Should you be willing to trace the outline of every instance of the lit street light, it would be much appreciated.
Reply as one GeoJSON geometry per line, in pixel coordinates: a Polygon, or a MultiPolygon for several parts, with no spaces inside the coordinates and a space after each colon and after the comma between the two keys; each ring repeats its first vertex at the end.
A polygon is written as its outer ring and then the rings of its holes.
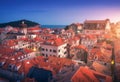
{"type": "Polygon", "coordinates": [[[113,59],[111,62],[111,65],[114,65],[115,63],[115,61],[113,59]]]}
{"type": "Polygon", "coordinates": [[[36,51],[36,48],[33,48],[33,51],[36,51]]]}
{"type": "Polygon", "coordinates": [[[112,50],[111,63],[111,73],[113,82],[117,82],[115,81],[116,79],[115,66],[115,60],[114,47],[114,43],[112,41],[112,50]]]}

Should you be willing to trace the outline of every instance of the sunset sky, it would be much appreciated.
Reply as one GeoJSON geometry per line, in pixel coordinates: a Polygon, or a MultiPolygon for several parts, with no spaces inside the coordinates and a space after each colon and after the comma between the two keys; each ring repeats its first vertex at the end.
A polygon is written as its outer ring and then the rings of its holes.
{"type": "Polygon", "coordinates": [[[115,22],[120,20],[120,0],[0,0],[0,23],[12,21],[17,20],[26,19],[31,20],[37,22],[41,24],[63,25],[70,24],[74,22],[78,22],[83,23],[86,19],[90,20],[95,19],[104,19],[109,18],[112,22],[116,21],[115,22]]]}

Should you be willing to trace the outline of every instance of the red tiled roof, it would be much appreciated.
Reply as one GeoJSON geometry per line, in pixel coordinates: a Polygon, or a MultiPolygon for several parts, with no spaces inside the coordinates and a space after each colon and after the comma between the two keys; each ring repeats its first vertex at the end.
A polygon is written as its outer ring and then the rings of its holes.
{"type": "Polygon", "coordinates": [[[31,50],[26,48],[24,48],[24,50],[26,53],[30,53],[34,51],[31,50]]]}
{"type": "Polygon", "coordinates": [[[8,47],[1,46],[0,49],[0,53],[2,56],[7,55],[13,52],[14,50],[10,48],[7,46],[8,47]]]}
{"type": "Polygon", "coordinates": [[[17,66],[20,66],[19,70],[18,68],[18,73],[20,73],[25,72],[23,73],[27,74],[32,66],[37,66],[38,67],[47,69],[52,71],[53,75],[54,74],[58,73],[60,69],[64,67],[64,65],[70,66],[70,65],[75,63],[72,61],[72,60],[64,58],[50,57],[52,56],[48,57],[47,61],[44,61],[47,59],[42,56],[38,56],[32,59],[21,61],[18,62],[15,57],[17,56],[17,57],[22,55],[22,53],[20,52],[18,52],[17,55],[8,57],[7,55],[8,58],[6,59],[7,58],[0,60],[1,61],[6,61],[5,65],[3,67],[4,69],[8,69],[7,68],[9,64],[13,64],[17,66]],[[15,58],[15,60],[12,60],[12,58],[15,58]]]}
{"type": "Polygon", "coordinates": [[[28,41],[29,40],[26,36],[25,38],[23,37],[24,38],[19,38],[20,41],[28,41]]]}
{"type": "Polygon", "coordinates": [[[34,30],[40,30],[40,27],[32,27],[27,29],[29,30],[27,31],[34,30]]]}
{"type": "Polygon", "coordinates": [[[90,53],[94,53],[100,50],[101,49],[96,48],[92,48],[94,49],[91,49],[90,53]]]}
{"type": "Polygon", "coordinates": [[[98,78],[93,74],[95,74],[100,76],[103,77],[103,76],[106,77],[105,80],[105,82],[112,82],[112,78],[109,76],[107,76],[105,75],[92,70],[87,67],[80,67],[78,70],[73,76],[71,80],[73,81],[71,82],[84,82],[82,81],[87,82],[94,82],[92,81],[97,82],[99,82],[98,78]]]}
{"type": "Polygon", "coordinates": [[[83,49],[87,51],[88,51],[87,47],[86,47],[83,45],[78,45],[80,46],[75,46],[75,48],[79,49],[83,49]]]}
{"type": "Polygon", "coordinates": [[[6,62],[6,59],[2,58],[0,58],[0,62],[6,62]]]}
{"type": "Polygon", "coordinates": [[[61,38],[57,38],[56,40],[55,38],[55,45],[59,46],[60,45],[64,44],[63,40],[61,38]]]}
{"type": "Polygon", "coordinates": [[[64,40],[61,38],[57,38],[53,39],[49,39],[42,44],[44,44],[48,45],[48,44],[52,46],[59,46],[63,44],[64,44],[64,40]]]}
{"type": "Polygon", "coordinates": [[[96,35],[90,34],[85,36],[88,37],[90,39],[95,39],[96,37],[96,35]]]}
{"type": "Polygon", "coordinates": [[[80,40],[80,38],[76,36],[71,39],[74,40],[77,41],[75,40],[80,40]]]}
{"type": "Polygon", "coordinates": [[[103,36],[105,37],[103,38],[110,39],[113,37],[109,34],[104,34],[103,36]]]}
{"type": "Polygon", "coordinates": [[[85,81],[86,82],[90,82],[94,81],[95,82],[99,82],[88,68],[82,67],[80,67],[77,72],[73,75],[72,80],[74,82],[81,82],[85,81]]]}
{"type": "Polygon", "coordinates": [[[106,23],[106,20],[85,20],[85,23],[106,23]]]}
{"type": "Polygon", "coordinates": [[[21,69],[20,67],[19,73],[20,73],[24,72],[26,76],[26,74],[29,72],[30,68],[34,65],[31,63],[31,60],[25,60],[21,62],[22,64],[21,69]]]}

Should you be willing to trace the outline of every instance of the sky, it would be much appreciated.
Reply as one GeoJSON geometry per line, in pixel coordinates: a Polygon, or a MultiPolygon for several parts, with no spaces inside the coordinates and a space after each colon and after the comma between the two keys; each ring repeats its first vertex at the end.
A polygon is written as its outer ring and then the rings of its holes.
{"type": "Polygon", "coordinates": [[[82,23],[86,20],[103,20],[109,18],[111,22],[115,22],[120,21],[120,0],[0,0],[0,23],[8,22],[13,21],[24,19],[25,19],[37,22],[41,24],[42,25],[46,25],[44,24],[51,25],[67,25],[73,23],[82,23]]]}

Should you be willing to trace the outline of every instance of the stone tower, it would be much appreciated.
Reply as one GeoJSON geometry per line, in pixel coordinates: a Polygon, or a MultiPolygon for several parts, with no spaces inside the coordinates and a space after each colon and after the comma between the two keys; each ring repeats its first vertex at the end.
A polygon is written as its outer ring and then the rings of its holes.
{"type": "Polygon", "coordinates": [[[22,21],[22,24],[20,26],[20,32],[26,35],[27,35],[27,23],[26,25],[24,21],[22,21]]]}

